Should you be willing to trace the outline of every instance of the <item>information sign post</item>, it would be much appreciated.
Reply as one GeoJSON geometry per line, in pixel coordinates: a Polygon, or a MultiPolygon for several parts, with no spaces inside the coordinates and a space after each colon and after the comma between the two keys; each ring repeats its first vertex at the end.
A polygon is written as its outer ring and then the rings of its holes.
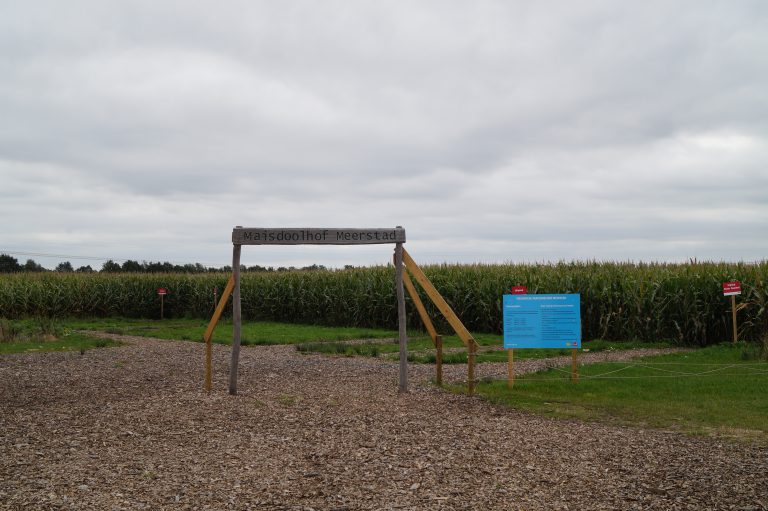
{"type": "MultiPolygon", "coordinates": [[[[581,346],[580,294],[508,294],[503,297],[504,348],[510,350],[517,348],[549,348],[553,349],[572,348],[572,382],[577,382],[577,351],[581,346]]],[[[513,362],[513,353],[509,351],[509,374],[508,387],[512,386],[514,377],[513,362]]]]}
{"type": "Polygon", "coordinates": [[[741,282],[737,281],[723,282],[723,292],[724,296],[731,296],[732,315],[733,335],[732,342],[737,343],[737,329],[736,306],[736,295],[741,294],[741,282]]]}
{"type": "MultiPolygon", "coordinates": [[[[507,348],[508,356],[508,388],[512,389],[514,385],[514,348],[507,348]]],[[[511,288],[511,293],[515,295],[522,295],[527,294],[528,291],[526,286],[520,285],[516,285],[511,288]]]]}
{"type": "Polygon", "coordinates": [[[164,300],[163,302],[164,297],[168,292],[169,291],[165,288],[157,288],[157,293],[160,297],[160,320],[164,319],[164,300]]]}

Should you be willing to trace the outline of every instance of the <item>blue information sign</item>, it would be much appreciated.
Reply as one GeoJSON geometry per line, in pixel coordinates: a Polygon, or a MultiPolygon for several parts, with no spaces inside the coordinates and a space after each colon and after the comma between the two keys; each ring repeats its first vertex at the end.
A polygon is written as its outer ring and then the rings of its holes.
{"type": "Polygon", "coordinates": [[[581,348],[580,294],[541,294],[519,295],[508,294],[503,296],[504,349],[525,348],[581,348]]]}

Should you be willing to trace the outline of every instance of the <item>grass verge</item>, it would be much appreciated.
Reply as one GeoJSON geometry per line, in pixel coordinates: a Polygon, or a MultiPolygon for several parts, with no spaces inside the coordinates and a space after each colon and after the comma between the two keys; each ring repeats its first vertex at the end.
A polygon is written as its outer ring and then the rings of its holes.
{"type": "MultiPolygon", "coordinates": [[[[376,329],[345,327],[331,327],[258,321],[243,321],[241,335],[241,345],[260,345],[291,344],[311,342],[328,342],[358,339],[381,338],[391,338],[397,336],[397,331],[376,329]]],[[[117,318],[97,319],[62,319],[60,323],[71,329],[105,331],[110,333],[176,340],[202,341],[203,335],[208,325],[208,321],[196,319],[153,320],[117,318]]],[[[223,344],[230,344],[232,339],[232,320],[221,320],[214,332],[212,342],[223,344]]]]}
{"type": "Polygon", "coordinates": [[[28,338],[19,342],[4,342],[0,343],[0,355],[15,353],[45,351],[77,351],[116,346],[120,345],[120,343],[112,340],[96,338],[88,335],[74,332],[68,332],[57,338],[37,338],[39,339],[28,338]]]}
{"type": "Polygon", "coordinates": [[[643,358],[628,363],[600,363],[579,367],[580,378],[577,384],[570,383],[569,368],[557,368],[518,377],[512,389],[508,389],[506,381],[480,382],[476,393],[490,401],[517,409],[553,416],[675,430],[691,434],[718,435],[768,444],[768,362],[752,356],[744,346],[719,345],[685,353],[643,358]]]}
{"type": "Polygon", "coordinates": [[[370,343],[350,344],[338,342],[315,342],[311,343],[296,344],[296,349],[301,352],[322,353],[332,355],[357,356],[378,357],[382,348],[382,344],[370,343]]]}
{"type": "MultiPolygon", "coordinates": [[[[382,356],[392,360],[399,360],[399,344],[372,342],[357,344],[353,346],[338,343],[334,344],[304,343],[297,345],[297,350],[304,352],[313,352],[331,354],[370,356],[382,356]]],[[[505,350],[500,349],[503,344],[501,337],[496,334],[476,334],[475,338],[480,346],[476,362],[506,362],[508,356],[505,350]]],[[[430,338],[423,333],[418,333],[408,339],[408,362],[434,364],[436,359],[435,349],[430,338]]],[[[610,342],[602,340],[583,342],[583,350],[592,352],[625,350],[641,348],[671,347],[668,342],[644,343],[632,341],[622,342],[610,342]]],[[[444,347],[443,364],[467,364],[467,354],[458,336],[443,336],[444,347]]],[[[515,351],[515,359],[537,359],[571,355],[571,349],[526,349],[515,351]]]]}

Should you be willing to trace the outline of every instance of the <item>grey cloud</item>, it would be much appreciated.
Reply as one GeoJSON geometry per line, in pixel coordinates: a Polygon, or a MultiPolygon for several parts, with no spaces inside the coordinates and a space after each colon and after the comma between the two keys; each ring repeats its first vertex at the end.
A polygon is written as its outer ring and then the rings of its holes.
{"type": "MultiPolygon", "coordinates": [[[[192,230],[186,253],[218,253],[214,242],[236,223],[286,225],[403,224],[426,251],[447,250],[445,238],[459,237],[454,253],[468,259],[503,258],[512,245],[531,258],[589,257],[588,240],[595,254],[645,257],[654,239],[661,255],[724,254],[718,241],[730,233],[744,239],[744,258],[758,258],[768,247],[746,238],[768,224],[766,157],[768,153],[768,68],[762,56],[768,48],[768,5],[758,1],[619,4],[612,2],[416,2],[406,4],[283,2],[142,2],[7,3],[0,7],[0,212],[18,219],[18,227],[3,226],[0,238],[37,249],[42,241],[24,237],[44,224],[64,241],[80,240],[84,247],[111,226],[122,231],[129,250],[166,250],[152,239],[153,215],[161,215],[179,246],[192,230]]],[[[105,241],[120,247],[120,236],[105,241]]]]}

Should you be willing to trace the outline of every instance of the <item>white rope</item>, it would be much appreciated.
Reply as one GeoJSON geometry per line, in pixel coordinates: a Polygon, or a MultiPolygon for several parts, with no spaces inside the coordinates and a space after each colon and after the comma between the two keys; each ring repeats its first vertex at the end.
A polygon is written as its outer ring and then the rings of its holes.
{"type": "MultiPolygon", "coordinates": [[[[589,375],[579,374],[579,380],[592,379],[654,379],[675,378],[716,376],[731,377],[750,377],[768,375],[768,371],[753,372],[747,373],[718,373],[719,369],[714,371],[708,371],[701,373],[680,374],[658,375],[630,376],[615,376],[595,375],[589,375]]],[[[571,373],[566,371],[561,371],[570,375],[556,378],[528,378],[523,374],[516,377],[515,382],[523,380],[530,382],[547,381],[561,381],[570,380],[571,373]]]]}

